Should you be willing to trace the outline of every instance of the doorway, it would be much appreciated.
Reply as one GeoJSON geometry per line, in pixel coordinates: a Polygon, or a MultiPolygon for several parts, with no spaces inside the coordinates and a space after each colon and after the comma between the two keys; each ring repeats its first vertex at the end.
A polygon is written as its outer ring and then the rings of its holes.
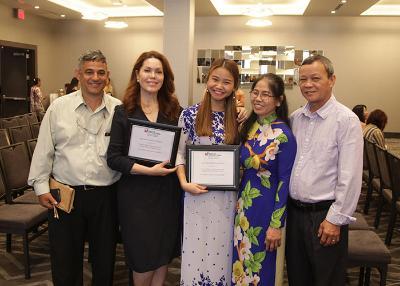
{"type": "Polygon", "coordinates": [[[0,117],[8,117],[28,113],[30,104],[30,89],[32,81],[36,74],[36,46],[8,42],[4,45],[0,40],[0,117]]]}

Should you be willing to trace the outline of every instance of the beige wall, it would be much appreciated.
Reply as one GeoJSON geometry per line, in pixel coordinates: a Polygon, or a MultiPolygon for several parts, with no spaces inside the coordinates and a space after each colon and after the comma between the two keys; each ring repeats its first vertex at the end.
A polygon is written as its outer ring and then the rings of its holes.
{"type": "MultiPolygon", "coordinates": [[[[333,61],[337,78],[334,92],[338,100],[351,108],[356,104],[366,104],[370,110],[377,108],[383,109],[388,115],[389,121],[385,131],[394,132],[400,132],[400,113],[398,109],[400,105],[400,91],[398,69],[400,58],[399,48],[400,44],[400,17],[272,17],[273,26],[265,28],[251,28],[244,25],[246,19],[242,17],[203,17],[196,20],[195,30],[195,50],[209,48],[215,49],[222,48],[226,45],[293,45],[300,49],[320,49],[333,61]]],[[[295,87],[291,90],[287,90],[289,105],[291,112],[305,103],[297,87],[295,87]]],[[[198,101],[205,86],[196,83],[194,78],[194,101],[198,101]]]]}
{"type": "Polygon", "coordinates": [[[57,27],[57,23],[43,18],[27,14],[25,20],[23,21],[13,18],[12,8],[0,4],[0,40],[23,43],[37,46],[38,76],[42,78],[43,90],[46,95],[49,90],[50,92],[49,84],[53,78],[52,74],[54,71],[52,68],[54,60],[53,58],[54,54],[54,44],[53,39],[56,34],[57,27]]]}
{"type": "MultiPolygon", "coordinates": [[[[386,131],[393,132],[400,132],[400,113],[396,108],[400,105],[397,66],[400,61],[400,54],[397,49],[400,45],[400,17],[272,17],[273,26],[265,28],[251,28],[244,25],[246,17],[201,17],[196,19],[194,50],[207,48],[218,49],[228,45],[293,45],[300,49],[321,49],[334,63],[337,79],[334,91],[337,98],[346,105],[351,107],[359,103],[366,104],[370,110],[380,108],[387,112],[389,121],[386,131]]],[[[13,18],[11,9],[0,4],[0,39],[38,45],[38,74],[43,79],[44,92],[50,92],[62,87],[73,76],[78,57],[85,49],[101,49],[107,56],[115,89],[118,97],[122,96],[130,75],[133,63],[141,52],[152,49],[163,51],[163,21],[162,17],[137,18],[128,20],[129,28],[122,30],[110,30],[103,28],[99,22],[66,21],[58,22],[37,17],[28,14],[25,21],[19,21],[13,18]]],[[[291,112],[305,103],[297,87],[287,91],[291,112]]],[[[193,102],[199,102],[204,86],[196,83],[193,78],[193,102]]],[[[180,44],[177,38],[176,45],[180,44]]]]}

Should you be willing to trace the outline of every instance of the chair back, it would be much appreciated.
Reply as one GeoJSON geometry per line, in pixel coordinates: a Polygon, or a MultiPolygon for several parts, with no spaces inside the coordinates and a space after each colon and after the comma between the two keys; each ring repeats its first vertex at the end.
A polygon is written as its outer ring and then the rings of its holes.
{"type": "Polygon", "coordinates": [[[35,122],[37,123],[32,123],[30,126],[32,136],[33,140],[34,138],[38,138],[40,127],[40,122],[35,122]]]}
{"type": "Polygon", "coordinates": [[[369,168],[368,160],[367,155],[365,140],[367,139],[364,139],[363,154],[363,170],[368,170],[369,168]]]}
{"type": "Polygon", "coordinates": [[[29,113],[25,114],[25,116],[29,124],[37,123],[38,121],[38,119],[35,113],[29,113]]]}
{"type": "Polygon", "coordinates": [[[10,140],[7,129],[0,129],[0,147],[5,146],[11,145],[10,144],[10,140]]]}
{"type": "Polygon", "coordinates": [[[6,202],[11,204],[13,196],[14,198],[17,193],[27,189],[28,187],[27,182],[29,174],[30,166],[30,160],[28,150],[26,144],[23,142],[0,148],[0,165],[2,170],[6,191],[6,202]]]}
{"type": "Polygon", "coordinates": [[[387,153],[386,149],[384,149],[376,144],[374,144],[379,171],[380,175],[381,187],[387,189],[391,189],[391,179],[389,167],[387,157],[387,153]]]}
{"type": "Polygon", "coordinates": [[[393,203],[394,203],[399,200],[400,196],[400,158],[388,151],[387,156],[387,157],[391,174],[391,181],[393,196],[393,203]]]}
{"type": "Polygon", "coordinates": [[[32,137],[31,131],[29,125],[21,125],[23,126],[10,127],[9,130],[10,137],[13,144],[26,141],[33,138],[32,137]]]}
{"type": "Polygon", "coordinates": [[[10,117],[8,118],[2,118],[1,121],[1,127],[5,129],[10,127],[19,126],[19,121],[17,117],[10,117]]]}
{"type": "Polygon", "coordinates": [[[375,143],[372,142],[367,139],[365,139],[365,145],[367,156],[370,173],[372,176],[373,177],[379,178],[380,174],[379,173],[379,169],[377,161],[375,149],[374,147],[375,143]]]}
{"type": "Polygon", "coordinates": [[[35,138],[33,139],[27,140],[27,145],[30,158],[32,158],[34,150],[36,146],[37,142],[37,138],[35,138]]]}
{"type": "Polygon", "coordinates": [[[24,115],[19,115],[14,117],[18,118],[17,119],[19,124],[17,125],[20,126],[25,125],[29,125],[29,122],[26,116],[24,115]]]}

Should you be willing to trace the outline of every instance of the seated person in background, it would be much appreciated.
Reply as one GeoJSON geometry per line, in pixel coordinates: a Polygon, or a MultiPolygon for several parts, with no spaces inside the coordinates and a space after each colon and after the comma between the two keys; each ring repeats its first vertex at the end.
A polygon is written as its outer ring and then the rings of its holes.
{"type": "Polygon", "coordinates": [[[357,104],[359,105],[354,106],[352,110],[358,117],[360,121],[362,129],[363,128],[366,126],[366,123],[365,123],[368,117],[368,113],[366,105],[361,104],[357,104]]]}
{"type": "Polygon", "coordinates": [[[370,113],[366,122],[366,125],[363,130],[363,137],[375,143],[381,147],[386,149],[386,146],[383,131],[387,123],[387,116],[384,111],[380,110],[381,109],[378,109],[374,110],[370,113]]]}

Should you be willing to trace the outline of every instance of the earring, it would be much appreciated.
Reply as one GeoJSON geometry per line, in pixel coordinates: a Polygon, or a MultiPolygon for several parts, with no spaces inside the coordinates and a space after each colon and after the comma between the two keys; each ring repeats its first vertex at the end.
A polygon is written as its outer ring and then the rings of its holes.
{"type": "Polygon", "coordinates": [[[137,80],[138,84],[140,81],[138,77],[137,80]]]}

